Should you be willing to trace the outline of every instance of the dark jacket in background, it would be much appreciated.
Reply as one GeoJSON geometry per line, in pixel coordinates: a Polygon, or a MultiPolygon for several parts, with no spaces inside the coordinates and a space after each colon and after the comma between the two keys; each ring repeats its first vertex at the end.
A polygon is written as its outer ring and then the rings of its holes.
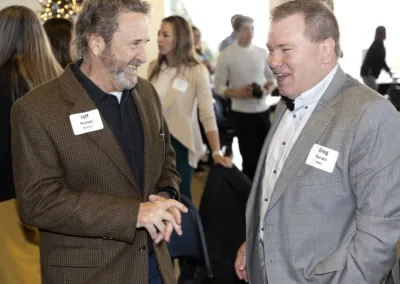
{"type": "Polygon", "coordinates": [[[371,75],[378,78],[382,69],[384,69],[388,72],[390,72],[390,69],[386,63],[385,59],[386,55],[384,44],[382,39],[376,39],[372,44],[368,50],[361,68],[361,76],[366,76],[371,75]]]}
{"type": "Polygon", "coordinates": [[[201,201],[199,212],[202,219],[208,249],[211,261],[214,277],[220,279],[221,283],[234,283],[238,281],[234,268],[234,263],[237,251],[241,245],[245,240],[245,211],[247,199],[249,195],[251,187],[251,181],[240,171],[235,166],[231,168],[226,168],[219,165],[213,166],[209,175],[201,201]]]}
{"type": "Polygon", "coordinates": [[[19,92],[22,95],[29,91],[29,89],[23,78],[11,78],[11,74],[10,70],[18,63],[12,59],[0,66],[0,171],[1,175],[0,198],[0,202],[6,201],[15,198],[15,193],[14,188],[11,157],[10,134],[11,134],[10,117],[12,102],[11,82],[14,80],[18,80],[19,92]]]}

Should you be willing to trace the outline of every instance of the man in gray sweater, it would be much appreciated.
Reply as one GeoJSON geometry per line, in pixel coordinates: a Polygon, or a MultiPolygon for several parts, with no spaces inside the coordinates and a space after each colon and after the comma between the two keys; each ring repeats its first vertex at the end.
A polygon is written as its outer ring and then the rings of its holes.
{"type": "Polygon", "coordinates": [[[236,134],[238,138],[240,151],[243,159],[243,172],[251,179],[253,179],[255,172],[259,155],[265,138],[268,132],[270,126],[269,113],[269,107],[266,101],[266,96],[274,85],[274,79],[271,71],[268,66],[266,50],[252,44],[252,40],[254,35],[254,22],[252,18],[240,15],[235,19],[234,26],[234,30],[237,38],[236,42],[224,50],[219,56],[216,67],[214,83],[215,91],[220,95],[231,98],[232,102],[232,117],[236,134]],[[253,87],[252,83],[258,84],[261,88],[261,92],[259,97],[254,97],[253,87]]]}

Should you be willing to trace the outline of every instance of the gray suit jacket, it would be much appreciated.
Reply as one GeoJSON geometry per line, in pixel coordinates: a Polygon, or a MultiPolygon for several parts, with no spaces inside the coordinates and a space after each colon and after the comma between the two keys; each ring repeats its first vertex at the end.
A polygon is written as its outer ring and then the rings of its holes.
{"type": "Polygon", "coordinates": [[[295,143],[285,163],[277,182],[264,221],[264,247],[261,247],[259,239],[260,207],[265,160],[268,147],[286,109],[283,103],[278,106],[276,120],[270,131],[262,151],[251,193],[247,204],[246,217],[247,260],[250,283],[257,284],[263,283],[278,284],[311,283],[376,284],[384,282],[395,261],[396,253],[396,244],[400,236],[400,116],[390,103],[378,94],[347,75],[339,68],[331,83],[295,143]],[[340,152],[332,174],[306,164],[306,159],[315,143],[340,152]]]}

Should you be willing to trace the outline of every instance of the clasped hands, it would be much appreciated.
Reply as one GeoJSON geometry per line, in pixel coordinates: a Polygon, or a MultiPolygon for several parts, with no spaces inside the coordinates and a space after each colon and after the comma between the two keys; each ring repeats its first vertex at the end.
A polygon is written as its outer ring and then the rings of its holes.
{"type": "Polygon", "coordinates": [[[163,240],[167,242],[171,241],[169,240],[174,228],[178,235],[182,235],[181,220],[181,213],[187,213],[188,209],[181,203],[173,199],[166,199],[157,195],[149,195],[149,202],[144,202],[140,204],[137,222],[137,228],[145,228],[148,232],[155,243],[157,244],[163,240]]]}

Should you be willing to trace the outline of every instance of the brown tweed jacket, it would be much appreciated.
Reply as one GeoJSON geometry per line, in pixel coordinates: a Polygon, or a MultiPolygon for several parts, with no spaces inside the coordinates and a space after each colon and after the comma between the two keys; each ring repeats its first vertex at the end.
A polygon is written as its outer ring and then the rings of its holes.
{"type": "MultiPolygon", "coordinates": [[[[104,129],[97,131],[75,136],[69,119],[69,115],[97,109],[95,105],[68,67],[61,76],[31,91],[15,103],[12,109],[12,150],[15,185],[20,212],[23,221],[40,229],[41,266],[43,283],[91,283],[118,284],[127,283],[144,284],[148,282],[148,269],[147,232],[142,229],[136,229],[139,205],[159,188],[172,187],[178,190],[179,178],[175,168],[175,155],[170,143],[169,132],[162,115],[161,106],[156,91],[148,81],[140,78],[132,96],[137,106],[144,132],[144,194],[142,194],[130,170],[128,163],[111,130],[103,119],[104,129]]],[[[154,246],[156,258],[165,284],[176,283],[166,244],[161,243],[154,246]]]]}

